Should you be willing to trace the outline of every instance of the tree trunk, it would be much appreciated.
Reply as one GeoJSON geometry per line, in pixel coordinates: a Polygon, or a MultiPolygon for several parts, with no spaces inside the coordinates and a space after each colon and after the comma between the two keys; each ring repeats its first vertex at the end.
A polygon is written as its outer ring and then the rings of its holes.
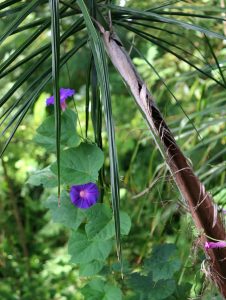
{"type": "Polygon", "coordinates": [[[165,160],[177,186],[183,198],[188,205],[195,224],[200,233],[200,237],[206,256],[205,274],[215,282],[223,296],[226,297],[226,248],[214,249],[205,250],[204,245],[206,241],[217,240],[225,240],[226,235],[224,227],[214,205],[212,197],[205,190],[204,186],[193,172],[192,168],[176,143],[172,134],[155,103],[153,98],[146,85],[137,72],[130,58],[116,34],[105,30],[99,23],[98,26],[103,38],[106,50],[113,64],[120,74],[126,83],[135,99],[136,103],[144,116],[150,128],[155,141],[165,160]]]}

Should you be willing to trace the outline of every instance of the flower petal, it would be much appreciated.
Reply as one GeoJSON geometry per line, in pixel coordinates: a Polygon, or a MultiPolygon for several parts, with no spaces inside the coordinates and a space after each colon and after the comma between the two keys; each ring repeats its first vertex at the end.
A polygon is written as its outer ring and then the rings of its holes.
{"type": "Polygon", "coordinates": [[[220,241],[218,242],[205,242],[205,249],[221,248],[222,248],[226,247],[226,241],[220,241]]]}
{"type": "Polygon", "coordinates": [[[65,110],[67,106],[65,99],[64,101],[61,101],[61,107],[62,111],[66,111],[65,110]]]}
{"type": "Polygon", "coordinates": [[[75,90],[71,89],[60,88],[60,100],[63,101],[67,99],[69,97],[73,96],[75,94],[75,90]]]}
{"type": "Polygon", "coordinates": [[[88,184],[79,185],[75,185],[71,186],[70,193],[71,202],[76,206],[83,209],[86,209],[92,206],[97,202],[99,195],[99,193],[97,185],[93,183],[86,183],[88,184]]]}
{"type": "Polygon", "coordinates": [[[47,106],[55,104],[54,103],[54,96],[52,96],[46,99],[46,104],[47,106]]]}
{"type": "MultiPolygon", "coordinates": [[[[60,88],[60,97],[61,109],[64,111],[66,108],[66,104],[65,100],[69,97],[73,96],[75,94],[75,90],[71,89],[60,88]]],[[[54,105],[54,96],[50,96],[50,97],[46,99],[46,104],[47,106],[52,105],[54,105]]]]}

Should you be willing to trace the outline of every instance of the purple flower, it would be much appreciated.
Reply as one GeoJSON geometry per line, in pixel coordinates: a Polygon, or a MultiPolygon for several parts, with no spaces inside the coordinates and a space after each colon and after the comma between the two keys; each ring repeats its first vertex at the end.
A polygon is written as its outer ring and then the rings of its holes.
{"type": "MultiPolygon", "coordinates": [[[[75,94],[75,90],[71,89],[60,88],[60,99],[61,109],[64,111],[66,108],[66,99],[69,97],[73,96],[75,94]]],[[[52,105],[54,105],[54,96],[52,96],[46,99],[46,104],[47,106],[52,105]]]]}
{"type": "Polygon", "coordinates": [[[220,241],[218,242],[205,242],[205,249],[221,248],[222,248],[226,247],[226,241],[220,241]]]}
{"type": "Polygon", "coordinates": [[[75,185],[71,186],[70,193],[71,202],[76,206],[83,209],[86,209],[92,206],[96,203],[99,196],[99,193],[97,185],[94,183],[86,183],[88,184],[79,185],[75,185]]]}

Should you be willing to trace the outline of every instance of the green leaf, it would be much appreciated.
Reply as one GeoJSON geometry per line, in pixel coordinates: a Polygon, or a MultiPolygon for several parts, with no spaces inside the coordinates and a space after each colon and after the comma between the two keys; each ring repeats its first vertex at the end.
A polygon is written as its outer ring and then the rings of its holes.
{"type": "MultiPolygon", "coordinates": [[[[89,239],[98,240],[106,240],[110,239],[115,235],[114,220],[112,216],[112,213],[110,208],[104,204],[96,204],[96,205],[90,208],[86,213],[88,222],[85,227],[86,232],[89,239]]],[[[120,212],[121,229],[121,233],[125,235],[128,234],[131,226],[131,221],[127,213],[123,212],[120,212]]]]}
{"type": "Polygon", "coordinates": [[[94,240],[90,241],[85,234],[84,234],[80,232],[72,232],[71,236],[70,237],[68,247],[68,251],[71,256],[71,262],[73,263],[77,263],[81,264],[88,263],[94,260],[98,260],[103,261],[107,258],[111,251],[112,247],[112,241],[110,240],[105,241],[101,240],[101,241],[94,240]]]}
{"type": "Polygon", "coordinates": [[[222,186],[218,193],[214,194],[214,199],[216,203],[224,206],[225,207],[226,192],[226,188],[222,188],[222,186]]]}
{"type": "MultiPolygon", "coordinates": [[[[177,286],[176,291],[177,299],[184,299],[182,298],[188,299],[190,294],[190,291],[192,287],[192,284],[188,283],[189,282],[185,282],[182,284],[177,286]]],[[[173,298],[171,299],[173,300],[173,298]]]]}
{"type": "Polygon", "coordinates": [[[46,188],[55,187],[57,186],[57,179],[55,175],[51,172],[50,167],[47,167],[41,170],[38,170],[32,174],[30,176],[27,182],[27,183],[32,185],[34,186],[38,186],[42,185],[46,188]]]}
{"type": "Polygon", "coordinates": [[[85,215],[83,211],[74,206],[71,202],[69,196],[66,192],[62,192],[60,200],[61,200],[60,208],[58,205],[58,200],[57,196],[51,196],[47,199],[46,206],[46,207],[50,209],[50,211],[53,221],[57,223],[60,223],[69,228],[75,229],[76,230],[84,220],[85,219],[85,215]]]}
{"type": "Polygon", "coordinates": [[[88,221],[88,222],[85,227],[86,232],[89,239],[98,240],[107,240],[113,237],[114,235],[114,227],[111,226],[112,214],[111,210],[107,205],[103,204],[96,204],[96,205],[90,208],[86,213],[88,221]]]}
{"type": "Polygon", "coordinates": [[[176,286],[174,280],[161,280],[157,282],[154,282],[151,273],[147,276],[141,276],[139,273],[135,273],[130,276],[128,283],[135,292],[139,292],[143,297],[145,296],[145,298],[141,298],[143,299],[158,300],[165,299],[172,295],[175,290],[176,286]]]}
{"type": "MultiPolygon", "coordinates": [[[[98,177],[98,170],[102,167],[104,159],[103,153],[95,144],[82,143],[76,148],[72,148],[62,151],[61,158],[61,175],[62,181],[68,184],[84,184],[89,182],[93,182],[97,181],[98,177]]],[[[55,162],[50,169],[57,175],[57,167],[55,162]]]]}
{"type": "Polygon", "coordinates": [[[121,290],[117,287],[110,284],[105,283],[101,280],[100,279],[97,279],[93,280],[82,289],[82,294],[84,295],[85,299],[94,300],[121,300],[122,298],[122,294],[121,290]]]}
{"type": "Polygon", "coordinates": [[[176,285],[174,280],[161,280],[156,283],[154,282],[153,281],[151,289],[151,293],[149,293],[149,298],[147,299],[153,300],[157,300],[166,299],[175,291],[176,285]]]}
{"type": "Polygon", "coordinates": [[[145,268],[148,272],[151,271],[153,275],[153,281],[157,281],[161,279],[169,279],[173,277],[174,273],[178,271],[181,267],[181,263],[178,257],[177,253],[177,249],[175,245],[171,244],[163,244],[165,245],[161,245],[155,246],[152,252],[151,258],[147,259],[145,262],[145,268]]]}
{"type": "MultiPolygon", "coordinates": [[[[71,147],[75,147],[80,144],[80,139],[76,131],[77,115],[72,110],[68,109],[62,114],[61,121],[61,147],[65,147],[66,146],[71,147]]],[[[56,147],[56,141],[55,124],[55,120],[54,116],[51,116],[47,118],[37,130],[37,133],[34,139],[35,142],[44,147],[49,151],[55,151],[56,147]]]]}
{"type": "Polygon", "coordinates": [[[91,276],[97,274],[104,266],[104,262],[102,261],[95,260],[87,264],[81,264],[79,270],[79,275],[82,276],[91,276]]]}
{"type": "Polygon", "coordinates": [[[122,211],[120,211],[120,222],[121,234],[124,235],[128,235],[130,231],[131,227],[131,219],[127,213],[122,211]]]}

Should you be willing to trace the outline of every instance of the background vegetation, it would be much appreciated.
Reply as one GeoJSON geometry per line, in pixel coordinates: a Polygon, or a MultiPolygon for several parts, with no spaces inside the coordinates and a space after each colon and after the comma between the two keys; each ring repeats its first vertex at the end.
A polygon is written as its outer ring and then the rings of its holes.
{"type": "MultiPolygon", "coordinates": [[[[115,28],[131,54],[133,61],[150,88],[158,105],[183,151],[191,162],[196,172],[207,188],[212,194],[219,209],[223,208],[226,204],[225,164],[224,159],[226,151],[225,104],[226,95],[224,74],[226,49],[224,40],[214,37],[210,38],[204,33],[188,30],[173,24],[154,22],[153,26],[148,27],[146,20],[136,20],[134,16],[132,24],[124,21],[119,12],[112,10],[115,20],[115,28]],[[140,30],[148,35],[149,42],[143,38],[140,30]]],[[[68,232],[63,226],[52,221],[45,202],[48,196],[56,192],[56,188],[45,188],[31,177],[34,172],[44,168],[55,160],[55,155],[51,154],[34,141],[36,130],[48,115],[53,115],[53,107],[46,108],[45,99],[52,94],[52,85],[49,81],[41,90],[9,145],[1,160],[0,169],[0,228],[0,299],[47,299],[61,300],[66,299],[101,299],[91,297],[85,286],[89,278],[80,274],[77,265],[70,263],[70,257],[67,252],[68,232]]],[[[199,238],[185,205],[182,201],[163,160],[155,146],[142,117],[116,71],[109,65],[112,106],[119,163],[121,208],[130,215],[132,222],[130,234],[122,239],[122,246],[125,272],[132,270],[137,272],[144,268],[158,269],[158,264],[149,257],[156,257],[158,251],[163,255],[159,258],[164,267],[164,253],[173,253],[173,270],[171,278],[179,287],[169,299],[222,299],[214,287],[206,280],[201,268],[205,259],[203,252],[199,250],[199,238]],[[166,248],[155,248],[166,243],[174,244],[166,248]]],[[[5,113],[23,96],[18,109],[25,105],[34,82],[40,75],[40,82],[44,73],[51,65],[51,59],[46,60],[35,69],[31,69],[43,58],[41,49],[50,42],[51,35],[49,23],[38,37],[18,56],[11,58],[35,31],[50,19],[48,3],[42,1],[22,24],[29,29],[12,33],[1,45],[0,52],[2,57],[0,91],[4,107],[0,108],[1,118],[1,151],[11,134],[10,130],[3,132],[4,128],[15,118],[17,111],[13,111],[9,119],[4,119],[5,113]],[[23,64],[19,64],[36,51],[41,51],[38,55],[23,64]],[[26,79],[12,94],[14,86],[24,75],[26,79]]],[[[114,3],[142,10],[152,8],[160,11],[160,15],[171,17],[207,28],[222,35],[225,30],[223,1],[159,1],[158,6],[154,0],[141,1],[132,0],[114,3]]],[[[87,80],[90,68],[90,51],[88,43],[73,55],[60,71],[60,86],[76,89],[75,98],[67,103],[71,109],[77,111],[79,120],[77,130],[82,138],[86,139],[87,115],[86,107],[87,95],[87,80]]],[[[137,273],[121,281],[115,250],[109,258],[109,267],[101,271],[107,282],[116,281],[126,299],[145,299],[144,278],[137,273]]],[[[25,7],[27,1],[14,1],[13,5],[4,6],[5,1],[0,4],[1,21],[0,26],[1,32],[5,32],[13,22],[17,13],[25,7]]],[[[110,185],[108,144],[105,126],[103,121],[102,141],[105,158],[104,169],[104,203],[110,203],[110,185]]],[[[66,54],[86,36],[83,23],[77,27],[78,33],[70,35],[61,46],[62,55],[66,54]]],[[[60,27],[62,33],[67,31],[80,18],[69,13],[67,17],[61,19],[60,27]]],[[[92,128],[93,113],[90,118],[87,136],[90,141],[99,141],[92,128]]],[[[90,94],[100,97],[95,87],[96,74],[92,70],[90,94]]],[[[165,299],[157,296],[152,299],[165,299]]],[[[105,299],[113,299],[110,295],[105,299]]]]}

